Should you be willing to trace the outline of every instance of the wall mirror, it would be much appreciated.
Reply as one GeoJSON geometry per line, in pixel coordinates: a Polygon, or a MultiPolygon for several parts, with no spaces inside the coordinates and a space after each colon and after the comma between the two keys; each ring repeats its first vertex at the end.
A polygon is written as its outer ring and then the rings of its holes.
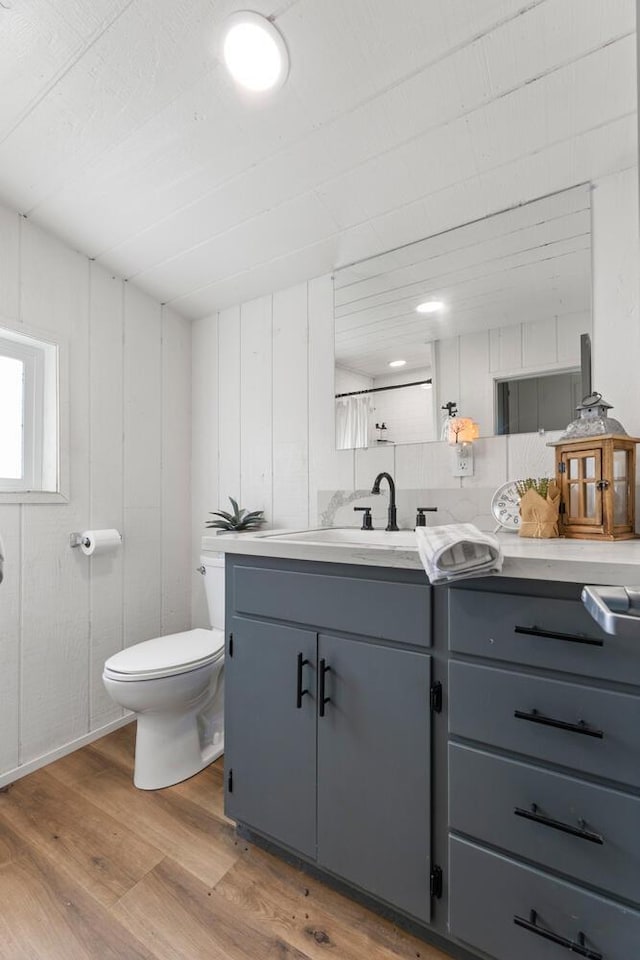
{"type": "Polygon", "coordinates": [[[0,475],[0,500],[6,502],[24,502],[51,499],[64,499],[61,492],[60,448],[60,345],[46,335],[20,327],[0,327],[0,475]]]}
{"type": "Polygon", "coordinates": [[[478,424],[480,436],[558,428],[573,419],[575,404],[590,373],[584,364],[591,331],[591,197],[588,183],[553,194],[337,270],[334,282],[336,446],[340,449],[395,443],[413,443],[441,439],[448,404],[455,403],[458,415],[471,418],[478,424]]]}

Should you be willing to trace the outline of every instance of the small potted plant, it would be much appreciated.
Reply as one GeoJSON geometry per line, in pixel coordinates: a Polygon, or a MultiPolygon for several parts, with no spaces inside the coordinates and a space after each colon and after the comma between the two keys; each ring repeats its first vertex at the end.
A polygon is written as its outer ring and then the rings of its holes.
{"type": "Polygon", "coordinates": [[[560,491],[554,481],[547,478],[528,478],[516,482],[517,490],[520,496],[520,508],[521,522],[518,532],[520,537],[547,538],[555,538],[559,536],[558,520],[559,516],[560,491]]]}
{"type": "Polygon", "coordinates": [[[240,532],[259,528],[265,521],[264,510],[249,512],[245,509],[240,508],[237,501],[230,497],[228,497],[233,508],[233,513],[229,513],[224,511],[211,511],[211,515],[219,518],[211,521],[205,521],[205,526],[209,528],[215,528],[218,533],[227,532],[240,532]]]}

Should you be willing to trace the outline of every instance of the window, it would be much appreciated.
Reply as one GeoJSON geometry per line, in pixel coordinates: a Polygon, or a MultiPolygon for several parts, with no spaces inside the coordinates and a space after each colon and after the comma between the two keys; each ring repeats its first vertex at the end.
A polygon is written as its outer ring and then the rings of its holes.
{"type": "Polygon", "coordinates": [[[0,328],[0,493],[56,492],[58,487],[58,349],[55,344],[29,336],[21,331],[0,328]]]}
{"type": "Polygon", "coordinates": [[[496,418],[495,431],[497,435],[555,430],[562,429],[575,418],[575,408],[582,398],[582,376],[580,370],[530,376],[496,382],[496,418]]]}

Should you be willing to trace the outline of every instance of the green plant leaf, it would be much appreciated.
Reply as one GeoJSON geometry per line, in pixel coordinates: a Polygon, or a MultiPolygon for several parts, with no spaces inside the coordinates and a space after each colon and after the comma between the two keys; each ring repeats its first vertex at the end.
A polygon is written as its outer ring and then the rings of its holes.
{"type": "Polygon", "coordinates": [[[221,510],[217,511],[209,511],[212,516],[222,518],[214,521],[206,521],[205,526],[211,528],[230,530],[241,530],[258,526],[264,522],[264,511],[261,510],[249,512],[245,509],[240,507],[238,503],[233,497],[228,497],[234,511],[233,514],[221,510]]]}

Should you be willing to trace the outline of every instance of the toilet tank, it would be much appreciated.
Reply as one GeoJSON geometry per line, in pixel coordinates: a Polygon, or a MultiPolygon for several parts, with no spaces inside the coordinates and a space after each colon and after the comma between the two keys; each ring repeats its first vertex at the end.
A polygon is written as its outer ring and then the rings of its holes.
{"type": "Polygon", "coordinates": [[[201,563],[204,569],[204,581],[210,626],[216,628],[224,630],[225,614],[225,568],[224,553],[208,553],[201,556],[201,563]]]}

